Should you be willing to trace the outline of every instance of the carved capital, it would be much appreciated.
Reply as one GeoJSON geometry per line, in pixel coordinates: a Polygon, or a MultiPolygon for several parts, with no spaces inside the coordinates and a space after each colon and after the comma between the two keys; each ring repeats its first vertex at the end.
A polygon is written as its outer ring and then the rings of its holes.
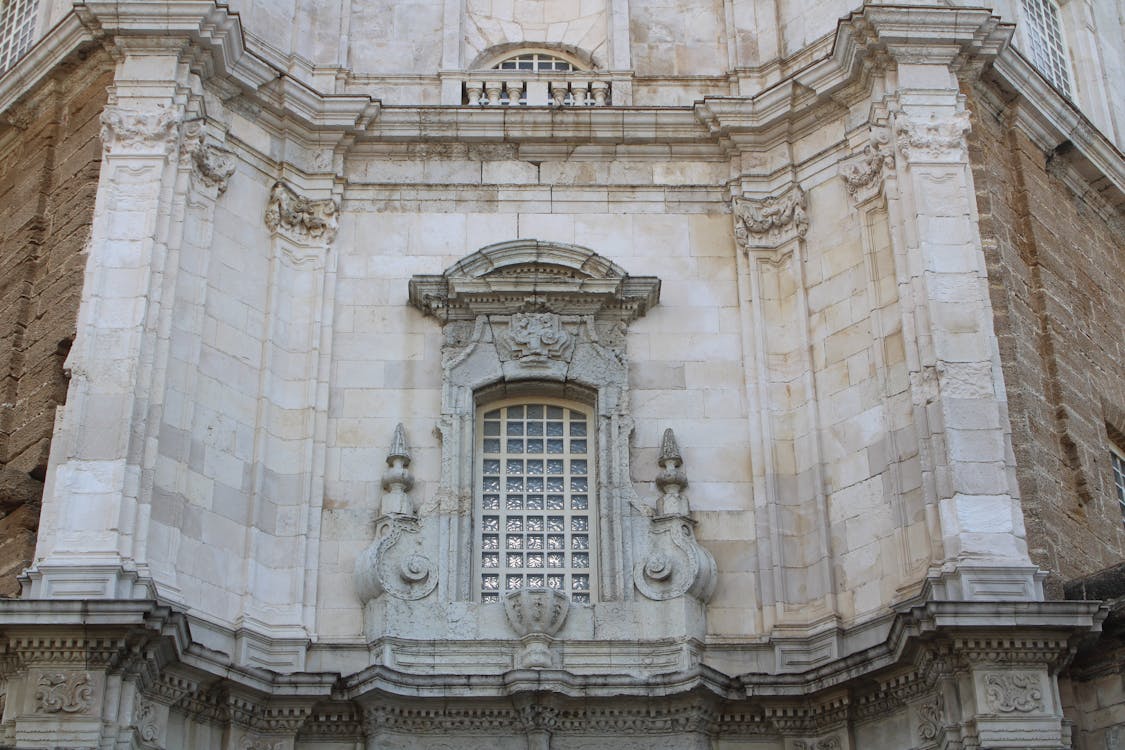
{"type": "Polygon", "coordinates": [[[168,154],[173,148],[179,135],[179,126],[182,116],[179,110],[161,107],[149,110],[135,111],[109,105],[101,114],[101,137],[106,154],[168,154]]]}
{"type": "Polygon", "coordinates": [[[964,158],[966,145],[964,135],[970,128],[969,112],[961,111],[949,117],[940,118],[933,114],[926,120],[916,120],[901,114],[896,118],[895,131],[899,150],[908,163],[939,162],[937,163],[958,162],[964,158]]]}
{"type": "Polygon", "coordinates": [[[861,152],[840,164],[840,174],[845,183],[848,193],[857,203],[861,203],[878,194],[882,186],[885,172],[894,168],[895,164],[894,153],[889,144],[890,138],[886,128],[878,127],[872,129],[870,140],[864,146],[861,152]]]}
{"type": "Polygon", "coordinates": [[[799,186],[793,185],[781,193],[760,198],[734,197],[733,210],[735,222],[735,236],[740,246],[747,251],[753,248],[775,248],[794,239],[804,237],[807,232],[808,224],[806,195],[799,186]]]}
{"type": "Polygon", "coordinates": [[[182,156],[191,168],[195,179],[204,187],[215,190],[216,196],[226,191],[229,179],[236,167],[235,155],[230,151],[217,145],[206,142],[203,122],[199,120],[192,120],[184,123],[181,150],[182,156]]]}
{"type": "Polygon", "coordinates": [[[313,200],[299,195],[281,181],[273,186],[265,213],[265,223],[271,231],[285,233],[303,242],[316,241],[329,244],[334,240],[338,226],[338,204],[334,199],[313,200]]]}

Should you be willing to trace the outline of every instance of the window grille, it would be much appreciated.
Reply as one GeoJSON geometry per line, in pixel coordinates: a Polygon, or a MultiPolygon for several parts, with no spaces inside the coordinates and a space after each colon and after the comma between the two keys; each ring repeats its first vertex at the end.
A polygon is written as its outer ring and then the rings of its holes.
{"type": "Polygon", "coordinates": [[[30,48],[34,38],[38,0],[0,0],[0,74],[10,69],[23,54],[30,48]]]}
{"type": "Polygon", "coordinates": [[[1110,449],[1110,453],[1114,487],[1115,487],[1116,497],[1122,512],[1123,522],[1125,522],[1125,451],[1123,451],[1115,445],[1111,444],[1110,449]]]}
{"type": "Polygon", "coordinates": [[[552,588],[568,593],[575,604],[591,603],[593,576],[595,477],[589,413],[577,407],[543,402],[526,402],[491,408],[479,419],[477,451],[478,500],[479,591],[482,603],[499,602],[504,592],[524,588],[552,588]]]}
{"type": "Polygon", "coordinates": [[[1066,50],[1063,40],[1058,8],[1052,0],[1022,0],[1023,24],[1028,47],[1027,51],[1034,66],[1057,88],[1068,97],[1072,97],[1069,68],[1066,50]]]}

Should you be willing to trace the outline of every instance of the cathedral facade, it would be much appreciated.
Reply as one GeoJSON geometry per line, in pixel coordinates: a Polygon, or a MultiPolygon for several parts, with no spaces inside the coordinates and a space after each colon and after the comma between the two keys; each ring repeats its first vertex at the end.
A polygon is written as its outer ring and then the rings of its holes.
{"type": "Polygon", "coordinates": [[[848,0],[39,0],[0,4],[0,293],[4,402],[0,408],[0,561],[13,597],[0,601],[0,747],[268,750],[578,749],[815,750],[1022,748],[1103,750],[1125,743],[1125,607],[1125,335],[1125,45],[1120,4],[1045,0],[925,3],[848,0]]]}

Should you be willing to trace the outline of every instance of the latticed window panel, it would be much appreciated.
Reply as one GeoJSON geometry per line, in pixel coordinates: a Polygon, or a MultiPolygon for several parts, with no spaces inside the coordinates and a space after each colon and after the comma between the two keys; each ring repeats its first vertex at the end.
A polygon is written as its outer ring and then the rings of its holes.
{"type": "Polygon", "coordinates": [[[1072,96],[1068,61],[1062,34],[1058,8],[1052,0],[1021,0],[1029,57],[1037,69],[1066,96],[1072,96]]]}
{"type": "Polygon", "coordinates": [[[503,592],[524,588],[553,588],[569,594],[574,603],[589,604],[593,593],[595,475],[589,414],[579,409],[548,403],[526,403],[490,409],[479,420],[477,471],[479,492],[478,512],[479,590],[482,603],[499,602],[503,592]]]}
{"type": "Polygon", "coordinates": [[[0,75],[12,67],[16,62],[31,46],[34,38],[37,16],[38,0],[0,0],[0,75]]]}
{"type": "Polygon", "coordinates": [[[1114,486],[1115,487],[1116,497],[1122,512],[1123,522],[1125,522],[1125,451],[1123,451],[1116,446],[1111,446],[1110,452],[1114,486]]]}

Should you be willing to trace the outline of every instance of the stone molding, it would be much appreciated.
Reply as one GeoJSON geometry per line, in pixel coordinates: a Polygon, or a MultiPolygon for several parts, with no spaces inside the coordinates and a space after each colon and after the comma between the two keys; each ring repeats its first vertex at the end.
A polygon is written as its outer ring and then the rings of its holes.
{"type": "Polygon", "coordinates": [[[300,195],[283,182],[277,182],[272,188],[265,212],[264,221],[270,231],[284,234],[303,243],[322,243],[328,246],[334,241],[338,227],[339,205],[335,199],[314,200],[300,195]]]}
{"type": "Polygon", "coordinates": [[[741,248],[746,252],[757,249],[774,249],[805,236],[808,228],[807,202],[805,193],[799,185],[793,184],[782,191],[761,197],[750,198],[735,196],[732,203],[735,225],[735,238],[741,248]]]}

